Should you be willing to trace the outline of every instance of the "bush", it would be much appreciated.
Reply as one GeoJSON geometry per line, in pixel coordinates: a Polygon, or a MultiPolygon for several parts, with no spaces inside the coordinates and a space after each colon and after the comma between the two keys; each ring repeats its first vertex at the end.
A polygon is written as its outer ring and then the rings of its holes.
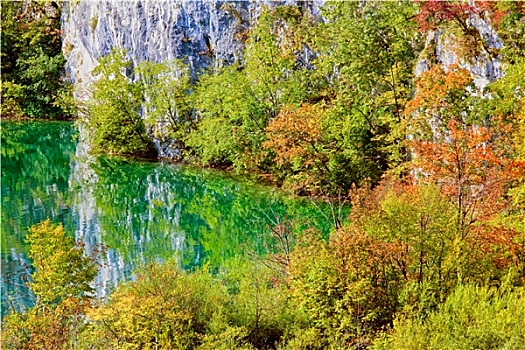
{"type": "Polygon", "coordinates": [[[418,314],[401,317],[395,321],[393,332],[386,339],[378,340],[375,345],[377,349],[430,349],[477,349],[481,350],[496,349],[525,349],[525,289],[519,288],[512,290],[499,290],[485,286],[481,287],[470,285],[459,285],[447,299],[445,303],[440,305],[436,311],[431,313],[425,318],[418,314]]]}
{"type": "Polygon", "coordinates": [[[106,343],[102,344],[101,348],[132,348],[181,349],[192,348],[199,343],[200,337],[208,331],[208,324],[221,315],[227,302],[226,290],[219,282],[206,272],[200,271],[190,274],[182,271],[172,263],[162,264],[151,264],[140,272],[136,281],[120,285],[110,297],[109,302],[92,310],[88,315],[94,322],[93,329],[90,335],[100,339],[106,339],[106,343]]]}
{"type": "Polygon", "coordinates": [[[89,117],[86,121],[90,135],[91,146],[94,152],[106,152],[111,154],[128,155],[136,155],[146,157],[151,157],[157,155],[153,145],[146,132],[146,127],[141,116],[141,110],[144,91],[141,82],[132,82],[126,73],[131,68],[131,61],[125,59],[125,52],[121,50],[117,50],[102,58],[99,65],[92,73],[99,78],[93,85],[93,95],[88,104],[89,117]]]}

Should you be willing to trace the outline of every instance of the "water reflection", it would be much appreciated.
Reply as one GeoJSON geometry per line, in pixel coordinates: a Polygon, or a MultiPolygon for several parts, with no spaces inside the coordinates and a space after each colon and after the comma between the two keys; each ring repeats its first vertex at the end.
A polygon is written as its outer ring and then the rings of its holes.
{"type": "Polygon", "coordinates": [[[104,297],[121,281],[129,278],[136,267],[149,261],[176,257],[184,268],[191,268],[206,263],[217,266],[227,259],[247,251],[262,252],[265,248],[264,242],[272,217],[293,217],[297,226],[314,225],[327,232],[330,225],[317,209],[306,202],[287,198],[256,185],[213,172],[186,168],[172,164],[139,162],[121,158],[109,157],[96,158],[89,155],[84,143],[75,141],[73,125],[64,123],[33,123],[29,124],[3,123],[2,130],[2,310],[10,303],[19,308],[30,304],[31,298],[23,284],[28,275],[28,264],[24,239],[27,227],[48,217],[57,222],[62,222],[66,229],[84,242],[88,250],[102,243],[108,247],[104,263],[96,280],[98,296],[104,297]]]}

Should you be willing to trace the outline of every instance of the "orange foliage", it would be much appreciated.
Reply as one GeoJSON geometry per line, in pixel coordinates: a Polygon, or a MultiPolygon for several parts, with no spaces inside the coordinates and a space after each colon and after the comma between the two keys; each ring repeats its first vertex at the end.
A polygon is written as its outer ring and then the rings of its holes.
{"type": "Polygon", "coordinates": [[[525,162],[513,160],[505,153],[505,149],[495,142],[495,136],[486,127],[461,125],[457,120],[449,120],[448,125],[448,132],[432,141],[412,141],[412,151],[415,156],[415,176],[418,181],[429,181],[438,185],[444,195],[451,199],[457,208],[458,225],[462,238],[466,239],[486,253],[491,253],[498,265],[508,264],[519,259],[525,251],[523,246],[516,243],[517,232],[500,226],[490,225],[490,221],[509,206],[506,192],[513,181],[521,179],[525,176],[525,162]]]}
{"type": "Polygon", "coordinates": [[[270,122],[266,129],[268,140],[263,143],[263,148],[275,151],[275,160],[278,166],[301,158],[305,161],[305,165],[311,165],[315,154],[318,153],[316,146],[322,139],[321,126],[321,109],[316,105],[304,104],[298,108],[290,106],[286,106],[281,109],[277,117],[270,122]]]}
{"type": "Polygon", "coordinates": [[[458,94],[464,94],[466,91],[466,87],[472,84],[472,79],[468,70],[460,68],[456,65],[451,66],[447,71],[438,65],[423,73],[421,75],[416,85],[416,94],[413,100],[408,103],[406,113],[411,113],[418,110],[425,110],[429,109],[434,110],[449,107],[458,94]]]}
{"type": "Polygon", "coordinates": [[[480,216],[489,216],[501,210],[504,203],[503,197],[505,186],[525,169],[524,165],[506,158],[491,140],[492,136],[487,128],[475,126],[461,126],[457,120],[450,120],[448,124],[448,133],[437,141],[412,141],[412,150],[416,157],[415,166],[425,175],[421,177],[441,185],[444,194],[457,199],[463,219],[471,223],[475,222],[480,216]]]}

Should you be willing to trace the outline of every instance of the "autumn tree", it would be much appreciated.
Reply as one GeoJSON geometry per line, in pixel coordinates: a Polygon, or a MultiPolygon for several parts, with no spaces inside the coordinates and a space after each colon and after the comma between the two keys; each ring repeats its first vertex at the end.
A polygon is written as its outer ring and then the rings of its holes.
{"type": "Polygon", "coordinates": [[[404,112],[406,118],[401,126],[405,128],[404,132],[411,140],[431,139],[436,135],[441,135],[445,133],[450,120],[465,120],[465,122],[481,122],[483,117],[472,112],[472,108],[480,99],[469,92],[474,88],[473,80],[468,71],[455,65],[444,68],[438,65],[421,74],[417,82],[415,95],[406,105],[404,112]]]}
{"type": "Polygon", "coordinates": [[[395,314],[405,308],[431,309],[439,303],[456,283],[460,271],[468,271],[468,278],[479,280],[486,271],[472,269],[479,261],[479,255],[459,256],[457,250],[454,209],[435,187],[418,187],[386,181],[373,189],[369,187],[355,188],[352,192],[352,210],[348,225],[335,231],[327,242],[315,237],[308,236],[300,241],[292,253],[289,268],[292,299],[307,316],[311,326],[323,335],[325,342],[345,347],[365,346],[371,342],[379,330],[391,323],[395,314]]]}
{"type": "Polygon", "coordinates": [[[449,198],[456,208],[457,229],[462,239],[484,251],[488,255],[495,252],[494,259],[504,264],[518,263],[522,254],[523,247],[520,241],[518,232],[502,227],[496,227],[487,223],[511,207],[507,195],[508,191],[515,182],[523,178],[525,164],[516,159],[508,140],[513,126],[503,119],[491,116],[483,107],[487,102],[478,96],[473,96],[471,79],[465,70],[452,67],[447,71],[439,67],[435,67],[421,76],[417,86],[417,92],[407,109],[408,117],[408,133],[411,138],[409,143],[413,158],[413,174],[418,183],[433,183],[438,185],[443,194],[449,198]],[[493,247],[503,247],[506,253],[493,251],[493,247]],[[502,254],[512,255],[503,258],[502,254]]]}
{"type": "Polygon", "coordinates": [[[2,339],[3,348],[10,349],[70,349],[76,347],[77,337],[85,326],[83,318],[86,311],[90,307],[93,296],[93,288],[91,284],[97,273],[98,268],[92,257],[85,255],[82,245],[66,234],[62,226],[53,224],[48,220],[33,226],[29,229],[28,241],[30,245],[29,256],[33,261],[34,270],[29,287],[35,294],[37,298],[35,306],[24,313],[10,313],[3,322],[2,339]]]}
{"type": "Polygon", "coordinates": [[[268,140],[263,143],[263,147],[271,151],[275,154],[274,160],[277,167],[281,168],[284,174],[291,176],[295,173],[303,178],[294,185],[298,188],[304,187],[311,191],[315,191],[315,182],[327,178],[330,171],[328,167],[329,155],[326,149],[327,145],[323,137],[322,122],[323,105],[316,105],[304,104],[298,108],[287,106],[282,108],[277,117],[273,119],[265,129],[268,140]]]}
{"type": "Polygon", "coordinates": [[[454,22],[460,26],[464,31],[469,31],[468,19],[472,14],[477,13],[478,9],[474,6],[462,0],[456,1],[420,0],[422,1],[417,1],[420,5],[420,10],[415,19],[421,30],[425,31],[437,28],[440,24],[454,22]]]}

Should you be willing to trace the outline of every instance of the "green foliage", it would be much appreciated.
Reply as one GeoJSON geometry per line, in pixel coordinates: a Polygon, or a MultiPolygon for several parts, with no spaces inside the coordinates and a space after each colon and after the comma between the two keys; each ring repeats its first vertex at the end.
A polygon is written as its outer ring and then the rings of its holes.
{"type": "Polygon", "coordinates": [[[260,145],[263,138],[263,129],[266,124],[266,117],[256,96],[251,82],[247,78],[244,73],[234,66],[222,68],[219,72],[201,76],[195,90],[192,100],[197,111],[199,122],[195,130],[187,136],[186,142],[199,156],[201,161],[207,164],[233,164],[238,168],[248,167],[254,160],[250,159],[256,152],[253,147],[260,145]]]}
{"type": "MultiPolygon", "coordinates": [[[[185,148],[184,138],[194,127],[194,118],[189,99],[190,85],[189,69],[179,60],[163,63],[143,62],[132,70],[132,61],[125,59],[126,51],[115,49],[112,53],[101,59],[99,65],[92,73],[98,79],[93,85],[93,94],[88,104],[88,117],[86,121],[91,132],[91,139],[94,151],[125,155],[136,155],[144,157],[151,157],[155,155],[153,144],[145,129],[149,128],[151,134],[161,140],[176,141],[180,150],[185,148]]],[[[65,106],[70,105],[66,99],[62,99],[65,106]]]]}
{"type": "Polygon", "coordinates": [[[57,96],[61,94],[67,93],[62,77],[65,60],[61,51],[60,24],[60,7],[49,1],[2,1],[2,8],[2,106],[2,115],[11,117],[52,118],[63,118],[69,116],[68,112],[59,106],[57,96]]]}
{"type": "Polygon", "coordinates": [[[62,225],[54,226],[48,219],[41,223],[30,228],[27,240],[30,245],[29,254],[33,261],[33,265],[36,270],[32,275],[33,281],[30,286],[40,302],[47,304],[55,304],[69,298],[81,298],[94,290],[90,284],[97,273],[97,267],[89,257],[84,256],[83,251],[76,246],[74,240],[70,237],[65,235],[62,225]]]}
{"type": "Polygon", "coordinates": [[[398,298],[401,306],[408,308],[416,308],[423,314],[441,302],[459,282],[474,282],[483,283],[486,279],[498,280],[501,276],[490,254],[482,252],[481,243],[476,241],[478,238],[464,236],[457,218],[458,214],[454,205],[435,186],[424,185],[392,188],[384,184],[385,189],[378,188],[372,192],[361,192],[354,202],[354,207],[351,217],[353,232],[361,230],[387,244],[395,251],[395,259],[391,262],[402,277],[403,288],[399,290],[398,298]],[[365,198],[369,196],[376,199],[365,198]]]}
{"type": "Polygon", "coordinates": [[[404,151],[398,147],[399,140],[406,136],[397,128],[402,119],[402,112],[413,88],[412,69],[416,59],[416,54],[421,48],[412,44],[419,41],[417,29],[411,19],[417,11],[414,4],[404,3],[402,7],[392,2],[337,2],[328,4],[324,10],[327,20],[315,30],[314,48],[320,51],[319,56],[314,62],[322,77],[329,79],[331,91],[326,95],[333,96],[331,103],[333,107],[328,122],[330,139],[334,140],[349,163],[348,168],[356,167],[358,176],[375,180],[394,162],[399,161],[404,151]]]}
{"type": "Polygon", "coordinates": [[[29,255],[36,270],[32,275],[32,282],[28,285],[37,297],[37,305],[23,314],[12,313],[4,319],[2,333],[2,347],[6,349],[70,349],[74,347],[77,335],[81,332],[84,326],[83,314],[89,305],[93,289],[91,284],[97,273],[97,266],[90,257],[85,256],[81,246],[77,245],[71,237],[66,235],[62,225],[54,225],[48,219],[31,227],[27,240],[30,244],[29,255]]]}
{"type": "Polygon", "coordinates": [[[193,98],[199,122],[195,131],[188,136],[187,143],[206,164],[231,164],[238,169],[269,171],[271,166],[271,160],[267,151],[261,145],[266,140],[265,129],[269,122],[278,114],[281,107],[287,104],[298,104],[308,96],[309,81],[306,77],[306,71],[300,69],[295,59],[294,50],[302,48],[293,32],[309,20],[308,16],[301,13],[297,7],[278,7],[274,10],[263,7],[257,25],[250,30],[243,61],[231,66],[200,76],[193,98]],[[281,34],[286,36],[285,40],[281,40],[281,34]]]}
{"type": "Polygon", "coordinates": [[[377,181],[400,151],[396,145],[403,136],[395,126],[400,120],[403,107],[410,94],[412,69],[417,50],[408,39],[416,37],[416,27],[407,22],[416,9],[413,5],[397,6],[386,3],[360,4],[353,1],[327,5],[324,15],[327,21],[323,23],[315,20],[297,6],[278,6],[272,9],[263,8],[256,25],[250,30],[242,61],[234,67],[223,68],[213,74],[200,76],[194,96],[195,106],[199,117],[196,130],[188,136],[187,143],[206,164],[232,164],[238,169],[254,169],[272,173],[277,180],[287,183],[297,192],[334,195],[340,191],[346,192],[352,183],[359,183],[367,177],[377,181]],[[288,144],[301,151],[283,161],[284,149],[288,144]],[[315,141],[305,142],[304,134],[316,130],[315,141]]]}
{"type": "Polygon", "coordinates": [[[132,61],[126,60],[124,51],[115,49],[112,53],[102,58],[93,73],[98,79],[93,85],[93,94],[88,104],[89,118],[85,121],[89,129],[92,150],[97,153],[104,152],[123,155],[134,155],[150,157],[156,154],[153,144],[146,133],[146,127],[140,114],[144,92],[142,83],[133,81],[128,76],[132,61]]]}
{"type": "Polygon", "coordinates": [[[24,112],[21,107],[22,100],[24,99],[24,89],[21,85],[8,81],[2,80],[1,83],[2,101],[1,110],[3,115],[9,115],[18,118],[23,116],[24,112]]]}
{"type": "Polygon", "coordinates": [[[278,278],[278,271],[272,269],[259,262],[230,264],[223,278],[230,296],[229,315],[231,324],[244,328],[247,332],[246,340],[258,349],[271,348],[277,344],[289,329],[293,327],[297,317],[295,311],[289,306],[286,283],[278,278]]]}
{"type": "Polygon", "coordinates": [[[374,349],[402,349],[406,350],[415,349],[507,349],[525,349],[525,292],[522,288],[498,290],[487,286],[481,287],[473,285],[459,285],[447,299],[436,311],[431,313],[426,317],[422,317],[416,314],[399,318],[394,324],[393,332],[385,339],[376,341],[374,349]]]}
{"type": "Polygon", "coordinates": [[[114,348],[125,349],[129,348],[186,349],[236,349],[273,348],[283,335],[289,324],[291,311],[287,307],[287,299],[284,289],[271,283],[271,270],[245,265],[236,265],[237,270],[233,270],[214,276],[205,270],[198,270],[192,273],[183,272],[173,263],[150,265],[139,273],[136,281],[122,285],[112,294],[108,303],[104,303],[90,311],[88,315],[93,322],[90,327],[84,334],[83,342],[92,341],[96,348],[114,348]]]}
{"type": "Polygon", "coordinates": [[[184,147],[182,140],[185,135],[188,134],[193,127],[194,122],[189,99],[190,79],[189,68],[180,61],[176,61],[161,63],[154,63],[147,61],[142,62],[135,70],[143,84],[144,92],[144,105],[147,125],[151,127],[155,136],[161,139],[179,140],[179,147],[184,147]]]}
{"type": "Polygon", "coordinates": [[[492,4],[491,13],[495,28],[498,34],[504,43],[501,53],[505,62],[512,64],[523,57],[523,53],[525,49],[525,23],[523,19],[525,15],[524,9],[525,5],[522,1],[514,1],[512,2],[499,2],[492,4]]]}
{"type": "MultiPolygon", "coordinates": [[[[503,284],[504,275],[514,269],[492,252],[505,251],[506,241],[494,240],[488,252],[483,241],[483,230],[471,237],[463,235],[458,223],[454,204],[434,186],[394,185],[384,182],[373,190],[361,189],[352,192],[353,206],[349,225],[333,232],[328,243],[316,237],[309,237],[293,251],[289,268],[291,296],[298,309],[306,315],[311,332],[321,334],[315,346],[322,348],[332,344],[343,347],[369,346],[376,335],[391,324],[396,313],[411,313],[423,317],[440,305],[459,283],[486,283],[503,284]]],[[[293,341],[309,341],[305,339],[293,341]]]]}

